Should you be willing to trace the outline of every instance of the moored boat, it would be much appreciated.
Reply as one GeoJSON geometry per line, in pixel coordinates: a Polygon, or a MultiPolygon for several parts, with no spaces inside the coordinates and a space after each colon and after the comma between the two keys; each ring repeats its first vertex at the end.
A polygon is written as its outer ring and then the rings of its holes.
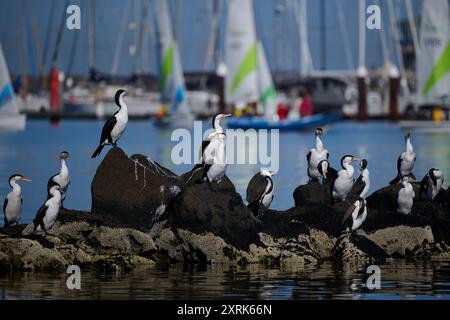
{"type": "Polygon", "coordinates": [[[337,113],[332,113],[330,114],[316,114],[311,116],[307,116],[297,119],[276,120],[272,120],[260,117],[249,117],[231,118],[227,120],[227,124],[228,128],[237,129],[237,128],[244,129],[278,129],[284,131],[293,131],[304,130],[326,125],[338,121],[342,119],[342,115],[337,113]]]}

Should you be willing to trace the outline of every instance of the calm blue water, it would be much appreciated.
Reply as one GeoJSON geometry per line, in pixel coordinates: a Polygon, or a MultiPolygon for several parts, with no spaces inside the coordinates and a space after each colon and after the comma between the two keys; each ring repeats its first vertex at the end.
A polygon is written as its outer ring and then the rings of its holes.
{"type": "MultiPolygon", "coordinates": [[[[90,157],[97,144],[103,122],[84,120],[66,120],[55,126],[44,120],[29,120],[25,132],[0,132],[0,194],[2,198],[9,192],[8,177],[14,173],[20,173],[32,179],[32,183],[23,183],[24,205],[22,222],[30,223],[46,196],[46,184],[49,177],[59,171],[59,151],[66,150],[72,154],[68,162],[71,175],[71,183],[65,203],[66,208],[89,210],[91,205],[90,185],[96,169],[109,147],[105,148],[100,158],[94,160],[90,157]]],[[[365,123],[343,122],[329,126],[323,139],[324,144],[330,153],[330,160],[334,168],[338,168],[341,156],[345,154],[354,154],[368,159],[371,176],[371,192],[385,185],[395,176],[397,157],[404,147],[404,134],[397,125],[384,122],[369,122],[365,123]]],[[[306,182],[306,154],[314,144],[314,132],[280,133],[279,164],[279,172],[274,178],[276,193],[272,207],[280,210],[289,208],[293,206],[292,192],[298,185],[306,182]]],[[[174,165],[171,159],[172,149],[179,141],[171,141],[172,130],[156,128],[151,121],[131,121],[119,144],[129,156],[134,153],[146,154],[178,174],[188,171],[192,165],[174,165]]],[[[446,175],[446,180],[450,182],[450,134],[413,134],[413,142],[418,156],[414,172],[419,179],[432,167],[440,168],[446,175]]],[[[249,180],[259,169],[259,165],[229,165],[227,173],[243,197],[249,180]]],[[[204,121],[203,130],[210,129],[210,121],[204,121]]]]}
{"type": "Polygon", "coordinates": [[[371,300],[392,299],[450,300],[450,284],[449,280],[450,262],[425,262],[411,263],[399,262],[393,265],[380,265],[380,289],[369,289],[366,284],[368,277],[366,266],[340,267],[328,262],[317,266],[308,266],[303,269],[295,270],[276,269],[255,265],[245,267],[231,266],[192,266],[172,265],[168,268],[138,268],[131,272],[123,274],[104,275],[90,269],[81,271],[81,290],[68,290],[66,286],[67,274],[58,274],[28,273],[0,275],[0,300],[5,299],[273,299],[277,300],[302,299],[366,299],[371,300]]]}

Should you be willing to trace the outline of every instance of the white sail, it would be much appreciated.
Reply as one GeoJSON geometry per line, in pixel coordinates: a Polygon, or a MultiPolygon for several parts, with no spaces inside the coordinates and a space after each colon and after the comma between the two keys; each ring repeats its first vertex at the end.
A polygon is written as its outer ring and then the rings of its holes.
{"type": "Polygon", "coordinates": [[[449,9],[447,0],[424,0],[423,5],[419,39],[420,51],[417,61],[418,96],[421,103],[436,103],[441,101],[443,97],[448,96],[450,92],[450,44],[449,9]]]}
{"type": "Polygon", "coordinates": [[[225,43],[225,59],[228,70],[226,80],[226,98],[228,103],[237,103],[242,102],[246,103],[258,101],[259,95],[257,76],[257,45],[255,25],[252,0],[230,0],[228,3],[228,13],[225,43]]]}
{"type": "Polygon", "coordinates": [[[155,15],[159,39],[160,49],[160,57],[161,61],[160,70],[160,85],[162,97],[165,101],[170,101],[172,105],[172,112],[188,112],[186,102],[186,94],[185,85],[180,56],[177,45],[174,39],[171,20],[168,5],[168,1],[164,0],[156,0],[156,6],[155,15]]]}
{"type": "Polygon", "coordinates": [[[19,114],[19,110],[16,98],[11,83],[9,71],[6,62],[1,44],[0,45],[0,129],[21,130],[25,128],[26,122],[26,116],[22,114],[19,114]]]}
{"type": "Polygon", "coordinates": [[[276,112],[276,93],[271,74],[270,70],[262,43],[258,41],[257,53],[258,61],[258,67],[257,71],[259,92],[259,99],[260,103],[264,106],[264,113],[266,117],[271,118],[276,112]]]}
{"type": "Polygon", "coordinates": [[[1,44],[0,45],[0,113],[3,114],[7,113],[12,114],[18,114],[18,107],[16,99],[11,82],[10,77],[9,71],[6,63],[1,44]]]}

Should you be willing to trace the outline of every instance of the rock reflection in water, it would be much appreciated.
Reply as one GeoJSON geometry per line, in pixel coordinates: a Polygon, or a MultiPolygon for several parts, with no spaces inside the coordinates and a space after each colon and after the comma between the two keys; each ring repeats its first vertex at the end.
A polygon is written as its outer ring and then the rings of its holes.
{"type": "Polygon", "coordinates": [[[450,299],[450,284],[448,276],[450,272],[450,262],[424,262],[412,263],[402,261],[381,266],[381,290],[369,290],[366,286],[367,275],[366,265],[356,266],[347,265],[339,266],[328,262],[314,267],[306,267],[302,269],[272,269],[257,265],[241,266],[193,266],[173,265],[167,268],[139,268],[129,273],[102,275],[91,269],[82,270],[82,290],[76,291],[67,290],[65,274],[22,273],[18,274],[0,274],[0,299],[7,299],[216,299],[425,299],[450,299]]]}

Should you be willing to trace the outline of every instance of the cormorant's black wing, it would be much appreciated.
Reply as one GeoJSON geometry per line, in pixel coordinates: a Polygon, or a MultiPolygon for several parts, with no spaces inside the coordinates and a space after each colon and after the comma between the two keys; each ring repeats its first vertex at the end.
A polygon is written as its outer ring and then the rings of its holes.
{"type": "Polygon", "coordinates": [[[334,185],[334,183],[338,176],[338,171],[335,169],[331,167],[329,167],[327,171],[327,173],[326,180],[328,184],[329,182],[330,190],[330,194],[332,193],[334,185]]]}
{"type": "Polygon", "coordinates": [[[361,203],[360,207],[358,211],[358,215],[357,215],[358,217],[362,215],[363,214],[366,207],[365,201],[361,199],[360,202],[361,203]]]}
{"type": "Polygon", "coordinates": [[[308,165],[309,165],[311,157],[311,151],[309,151],[306,157],[307,159],[308,165]]]}
{"type": "Polygon", "coordinates": [[[37,226],[41,225],[45,216],[47,208],[48,208],[45,203],[44,203],[40,208],[37,213],[35,219],[33,220],[34,226],[34,230],[36,230],[37,226]]]}
{"type": "Polygon", "coordinates": [[[268,181],[267,180],[264,176],[259,173],[256,173],[252,178],[247,186],[246,197],[247,202],[249,203],[253,202],[257,200],[259,201],[261,197],[264,193],[266,189],[268,181]]]}
{"type": "Polygon", "coordinates": [[[400,170],[401,166],[402,159],[400,154],[400,156],[398,157],[397,164],[397,171],[399,176],[401,176],[400,170]]]}
{"type": "MultiPolygon", "coordinates": [[[[113,116],[106,121],[103,127],[101,136],[100,143],[101,145],[106,139],[111,140],[111,139],[110,134],[117,122],[117,119],[113,116]]],[[[109,141],[111,142],[113,141],[109,141]]]]}
{"type": "Polygon", "coordinates": [[[203,154],[207,146],[209,145],[210,141],[211,140],[204,140],[202,141],[201,152],[201,156],[203,156],[203,154]]]}
{"type": "Polygon", "coordinates": [[[352,222],[352,214],[356,207],[355,203],[353,203],[348,209],[345,214],[342,221],[342,228],[343,226],[345,230],[345,227],[350,226],[351,228],[352,222]]]}
{"type": "Polygon", "coordinates": [[[8,199],[6,198],[5,198],[3,206],[3,212],[5,215],[6,217],[6,215],[5,211],[8,203],[8,199]]]}
{"type": "Polygon", "coordinates": [[[347,197],[350,201],[355,201],[357,200],[364,189],[366,184],[365,183],[362,178],[362,175],[360,175],[356,181],[354,183],[350,192],[347,197]]]}
{"type": "Polygon", "coordinates": [[[51,188],[52,187],[56,185],[58,185],[53,179],[59,174],[54,174],[56,175],[51,176],[48,181],[47,186],[47,194],[49,198],[50,196],[49,192],[51,188]]]}
{"type": "Polygon", "coordinates": [[[427,185],[428,175],[425,175],[423,179],[421,180],[419,190],[419,198],[422,198],[422,194],[427,192],[427,185]]]}

